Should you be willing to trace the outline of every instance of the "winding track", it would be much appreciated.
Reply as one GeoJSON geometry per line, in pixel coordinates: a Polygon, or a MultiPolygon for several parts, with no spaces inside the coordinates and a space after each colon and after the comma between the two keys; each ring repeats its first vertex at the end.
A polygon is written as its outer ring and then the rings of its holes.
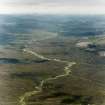
{"type": "Polygon", "coordinates": [[[27,105],[27,102],[26,104],[25,99],[29,97],[38,93],[42,92],[42,89],[45,82],[58,79],[62,77],[68,76],[71,72],[70,68],[74,65],[76,64],[76,62],[62,61],[64,60],[56,59],[52,59],[45,57],[44,56],[37,53],[29,50],[30,49],[23,49],[24,52],[31,54],[41,59],[46,60],[58,62],[63,63],[67,64],[66,65],[64,68],[64,74],[58,75],[54,77],[50,78],[48,78],[44,80],[41,81],[39,86],[35,87],[36,90],[34,91],[27,92],[22,96],[21,96],[19,101],[20,105],[27,105]]]}

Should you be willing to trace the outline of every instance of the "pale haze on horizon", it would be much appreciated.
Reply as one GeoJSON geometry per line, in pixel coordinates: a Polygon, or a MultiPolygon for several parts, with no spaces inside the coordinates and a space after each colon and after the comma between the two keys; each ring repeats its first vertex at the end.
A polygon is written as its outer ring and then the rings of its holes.
{"type": "Polygon", "coordinates": [[[42,14],[105,14],[105,0],[0,0],[0,14],[31,14],[35,13],[42,14]]]}

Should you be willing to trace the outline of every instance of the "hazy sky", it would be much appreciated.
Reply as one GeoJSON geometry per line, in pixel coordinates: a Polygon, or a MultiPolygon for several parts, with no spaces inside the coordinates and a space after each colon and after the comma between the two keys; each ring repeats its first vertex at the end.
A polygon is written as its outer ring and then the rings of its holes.
{"type": "Polygon", "coordinates": [[[105,0],[0,0],[0,13],[23,13],[21,14],[26,13],[39,13],[43,14],[41,13],[52,14],[104,14],[105,12],[105,0]]]}

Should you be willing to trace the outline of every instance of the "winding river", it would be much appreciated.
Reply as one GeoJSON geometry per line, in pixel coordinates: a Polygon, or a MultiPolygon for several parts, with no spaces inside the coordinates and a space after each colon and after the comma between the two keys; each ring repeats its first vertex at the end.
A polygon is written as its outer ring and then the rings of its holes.
{"type": "Polygon", "coordinates": [[[31,96],[41,92],[43,91],[42,88],[43,90],[43,86],[45,82],[58,79],[62,77],[68,76],[71,72],[71,69],[70,69],[74,64],[75,66],[76,62],[71,62],[58,59],[51,59],[37,53],[32,51],[27,48],[22,50],[24,51],[23,52],[31,54],[43,60],[55,61],[56,62],[65,63],[66,65],[64,68],[64,74],[58,75],[54,77],[48,78],[44,80],[41,81],[39,86],[35,87],[36,90],[28,92],[27,92],[23,95],[21,96],[19,101],[20,105],[27,105],[27,102],[26,104],[25,99],[31,96]]]}

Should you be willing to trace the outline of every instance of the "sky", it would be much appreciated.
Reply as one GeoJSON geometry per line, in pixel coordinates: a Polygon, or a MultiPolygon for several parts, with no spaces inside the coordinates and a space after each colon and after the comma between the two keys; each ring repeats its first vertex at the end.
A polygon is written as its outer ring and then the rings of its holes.
{"type": "Polygon", "coordinates": [[[40,14],[105,14],[105,0],[0,0],[0,14],[31,14],[35,13],[40,14]]]}

